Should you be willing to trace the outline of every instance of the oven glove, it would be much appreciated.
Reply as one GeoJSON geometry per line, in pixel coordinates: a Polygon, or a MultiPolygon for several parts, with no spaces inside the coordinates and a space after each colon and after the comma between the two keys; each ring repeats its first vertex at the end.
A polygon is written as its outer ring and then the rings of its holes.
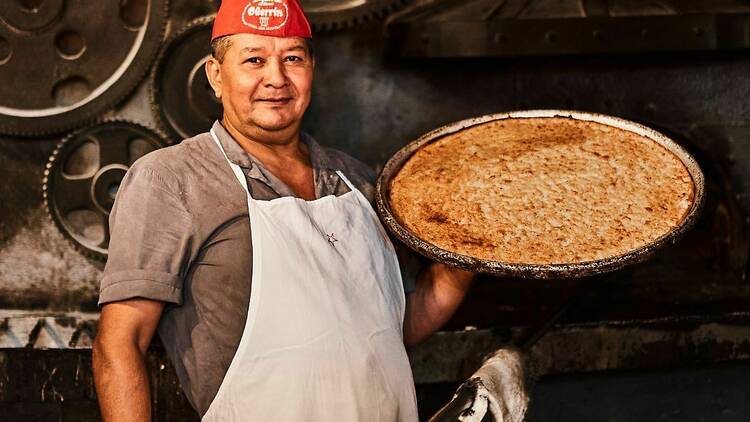
{"type": "Polygon", "coordinates": [[[501,348],[488,358],[478,370],[465,382],[458,389],[450,402],[431,418],[429,422],[478,422],[482,421],[505,422],[523,422],[529,400],[526,392],[522,355],[515,349],[501,348]]]}

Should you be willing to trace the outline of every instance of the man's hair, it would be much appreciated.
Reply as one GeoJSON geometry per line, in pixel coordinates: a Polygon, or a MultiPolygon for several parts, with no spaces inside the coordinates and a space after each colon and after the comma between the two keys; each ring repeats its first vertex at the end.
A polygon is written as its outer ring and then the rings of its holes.
{"type": "Polygon", "coordinates": [[[221,36],[211,41],[211,54],[219,63],[223,63],[226,52],[232,44],[230,36],[221,36]]]}
{"type": "MultiPolygon", "coordinates": [[[[230,36],[226,35],[217,38],[211,41],[211,54],[219,63],[223,63],[225,55],[227,50],[231,47],[232,43],[230,36]]],[[[314,58],[314,53],[313,44],[311,40],[305,37],[305,42],[310,58],[314,58]]]]}

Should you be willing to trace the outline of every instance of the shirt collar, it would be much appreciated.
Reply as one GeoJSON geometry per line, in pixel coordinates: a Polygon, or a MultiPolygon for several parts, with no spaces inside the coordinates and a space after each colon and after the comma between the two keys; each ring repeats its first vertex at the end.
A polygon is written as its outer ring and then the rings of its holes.
{"type": "MultiPolygon", "coordinates": [[[[258,159],[251,154],[245,151],[234,139],[219,121],[215,121],[212,128],[216,134],[230,161],[244,168],[250,168],[263,165],[258,159]]],[[[309,146],[311,164],[314,169],[327,169],[335,171],[331,164],[331,159],[329,155],[321,145],[311,136],[305,133],[300,133],[300,140],[309,146]]]]}
{"type": "MultiPolygon", "coordinates": [[[[211,126],[231,163],[236,164],[242,168],[246,176],[263,182],[272,188],[280,195],[291,195],[291,190],[269,171],[265,167],[262,162],[242,148],[218,120],[211,126]]],[[[339,169],[334,168],[329,154],[313,137],[305,133],[300,133],[300,140],[308,146],[311,164],[313,168],[316,191],[320,190],[318,181],[339,169]]]]}

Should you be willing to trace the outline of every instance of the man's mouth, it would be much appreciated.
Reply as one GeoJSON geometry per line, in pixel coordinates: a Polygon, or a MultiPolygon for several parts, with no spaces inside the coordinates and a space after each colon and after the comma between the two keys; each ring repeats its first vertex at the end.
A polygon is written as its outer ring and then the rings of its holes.
{"type": "Polygon", "coordinates": [[[290,97],[270,97],[266,98],[261,98],[256,100],[256,101],[265,103],[273,105],[284,105],[291,101],[293,99],[290,97]]]}

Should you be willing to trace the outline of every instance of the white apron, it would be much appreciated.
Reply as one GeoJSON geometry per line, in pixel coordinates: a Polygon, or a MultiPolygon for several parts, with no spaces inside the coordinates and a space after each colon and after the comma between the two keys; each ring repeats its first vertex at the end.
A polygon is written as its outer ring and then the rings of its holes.
{"type": "MultiPolygon", "coordinates": [[[[252,288],[246,323],[239,346],[217,394],[202,421],[384,421],[417,421],[416,398],[411,370],[403,342],[402,328],[405,306],[403,285],[394,249],[369,202],[341,173],[336,172],[352,191],[338,197],[331,195],[310,201],[292,197],[283,197],[267,201],[256,200],[247,195],[253,250],[252,288]]],[[[242,186],[248,191],[246,178],[239,166],[230,162],[213,131],[212,136],[242,186]]]]}

